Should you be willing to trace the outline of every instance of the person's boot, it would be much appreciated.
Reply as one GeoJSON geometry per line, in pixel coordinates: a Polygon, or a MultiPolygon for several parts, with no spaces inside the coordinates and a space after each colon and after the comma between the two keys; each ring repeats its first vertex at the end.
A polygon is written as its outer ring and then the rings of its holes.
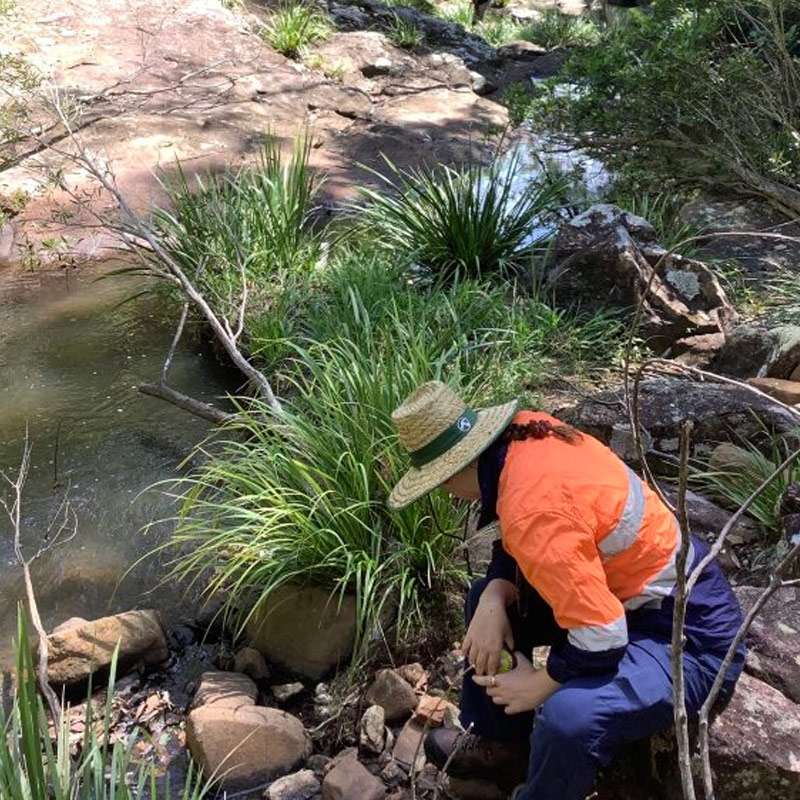
{"type": "Polygon", "coordinates": [[[454,778],[465,779],[480,779],[489,780],[502,788],[510,789],[525,781],[527,774],[529,742],[503,742],[489,739],[474,734],[442,729],[437,729],[426,736],[424,747],[427,759],[441,770],[447,765],[447,773],[454,778]]]}

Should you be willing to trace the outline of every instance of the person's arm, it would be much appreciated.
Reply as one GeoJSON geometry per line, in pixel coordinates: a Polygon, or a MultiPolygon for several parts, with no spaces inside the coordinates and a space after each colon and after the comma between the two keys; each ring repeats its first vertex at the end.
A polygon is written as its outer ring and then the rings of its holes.
{"type": "Polygon", "coordinates": [[[557,623],[568,632],[564,643],[551,647],[546,669],[551,679],[559,684],[577,676],[603,674],[613,670],[626,651],[628,640],[625,611],[619,599],[610,591],[592,531],[579,520],[557,511],[545,511],[531,514],[504,527],[505,545],[525,577],[552,608],[557,623]]]}

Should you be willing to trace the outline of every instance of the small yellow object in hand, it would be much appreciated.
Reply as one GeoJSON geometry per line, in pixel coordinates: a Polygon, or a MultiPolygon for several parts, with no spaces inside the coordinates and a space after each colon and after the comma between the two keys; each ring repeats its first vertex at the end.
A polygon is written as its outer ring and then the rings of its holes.
{"type": "Polygon", "coordinates": [[[498,670],[498,674],[502,674],[510,672],[516,668],[517,664],[515,655],[506,650],[502,650],[500,657],[500,661],[498,670]]]}

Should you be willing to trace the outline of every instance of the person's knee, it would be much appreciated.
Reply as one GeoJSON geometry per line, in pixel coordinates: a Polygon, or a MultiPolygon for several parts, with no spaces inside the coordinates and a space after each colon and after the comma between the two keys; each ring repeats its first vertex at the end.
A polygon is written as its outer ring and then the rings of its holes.
{"type": "Polygon", "coordinates": [[[558,691],[545,702],[540,710],[535,727],[535,734],[544,737],[551,743],[574,752],[589,753],[600,734],[599,724],[600,716],[596,707],[595,699],[588,692],[567,687],[558,691]]]}

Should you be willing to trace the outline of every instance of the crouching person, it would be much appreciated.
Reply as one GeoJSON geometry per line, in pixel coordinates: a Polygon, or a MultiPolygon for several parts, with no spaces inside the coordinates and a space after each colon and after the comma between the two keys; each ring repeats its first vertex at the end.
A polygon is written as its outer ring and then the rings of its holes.
{"type": "MultiPolygon", "coordinates": [[[[469,734],[440,729],[429,734],[424,745],[428,759],[455,777],[488,779],[514,792],[515,800],[583,800],[592,791],[599,768],[608,764],[621,745],[669,728],[674,717],[670,648],[680,530],[674,516],[649,487],[602,443],[546,414],[519,410],[516,401],[476,412],[442,383],[430,382],[416,389],[391,416],[413,465],[390,494],[389,505],[398,510],[441,486],[455,498],[481,502],[479,525],[497,524],[500,534],[487,575],[468,592],[463,654],[473,668],[463,682],[461,720],[469,734]],[[533,646],[550,645],[546,668],[536,670],[529,660],[533,646]],[[516,668],[499,673],[502,651],[516,651],[516,668]]],[[[687,708],[695,714],[704,702],[742,618],[739,605],[717,563],[707,565],[689,598],[684,661],[687,708]]],[[[740,653],[726,676],[723,694],[730,694],[742,669],[744,653],[740,653]]],[[[703,543],[692,537],[688,570],[708,552],[703,543]]]]}

